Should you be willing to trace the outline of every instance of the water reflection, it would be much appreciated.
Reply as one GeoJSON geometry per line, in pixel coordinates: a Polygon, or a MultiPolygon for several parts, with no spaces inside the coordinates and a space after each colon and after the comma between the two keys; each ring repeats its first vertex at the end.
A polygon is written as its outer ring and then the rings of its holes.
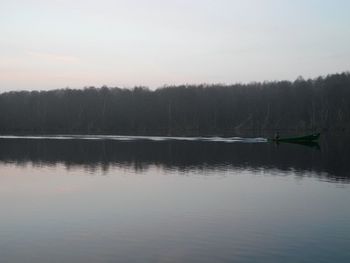
{"type": "Polygon", "coordinates": [[[247,263],[266,262],[350,262],[350,212],[348,208],[350,200],[350,189],[348,173],[349,150],[338,139],[326,138],[321,144],[321,149],[294,144],[205,142],[186,140],[142,141],[93,140],[13,139],[0,139],[0,207],[3,212],[0,224],[0,239],[1,263],[24,262],[32,263],[43,262],[93,263],[98,262],[243,262],[247,263]],[[324,183],[324,179],[338,184],[324,183]]]}
{"type": "Polygon", "coordinates": [[[231,169],[266,170],[276,170],[284,172],[292,171],[296,174],[302,176],[306,174],[319,177],[324,180],[350,182],[349,167],[349,149],[344,145],[349,145],[349,139],[330,137],[321,142],[321,147],[317,144],[300,145],[283,143],[278,145],[264,142],[258,143],[230,143],[216,142],[164,140],[159,141],[137,140],[133,141],[117,140],[62,140],[42,139],[38,140],[28,139],[0,139],[0,163],[14,163],[18,165],[25,165],[30,163],[36,166],[53,166],[62,163],[68,170],[77,166],[81,167],[93,173],[97,169],[107,172],[113,166],[123,167],[127,169],[132,169],[136,172],[142,172],[154,165],[165,170],[176,170],[182,172],[194,170],[226,170],[231,169]]]}

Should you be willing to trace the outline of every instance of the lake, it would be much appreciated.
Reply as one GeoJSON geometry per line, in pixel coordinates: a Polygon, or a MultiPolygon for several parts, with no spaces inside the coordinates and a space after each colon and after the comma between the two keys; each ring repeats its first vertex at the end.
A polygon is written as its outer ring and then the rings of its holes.
{"type": "Polygon", "coordinates": [[[263,138],[244,139],[240,138],[183,138],[104,136],[50,136],[32,137],[0,136],[0,262],[36,262],[95,262],[270,262],[350,262],[350,137],[325,134],[319,144],[306,145],[269,143],[263,138]]]}

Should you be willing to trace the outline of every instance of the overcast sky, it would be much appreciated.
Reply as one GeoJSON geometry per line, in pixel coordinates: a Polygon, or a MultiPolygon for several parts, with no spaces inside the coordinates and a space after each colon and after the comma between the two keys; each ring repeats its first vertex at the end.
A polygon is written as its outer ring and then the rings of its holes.
{"type": "Polygon", "coordinates": [[[311,77],[350,70],[350,1],[346,0],[169,0],[37,0],[0,0],[0,91],[27,89],[79,88],[92,85],[100,87],[105,84],[109,86],[130,87],[137,85],[143,85],[155,88],[164,85],[192,83],[227,83],[288,79],[293,80],[299,76],[311,77]]]}

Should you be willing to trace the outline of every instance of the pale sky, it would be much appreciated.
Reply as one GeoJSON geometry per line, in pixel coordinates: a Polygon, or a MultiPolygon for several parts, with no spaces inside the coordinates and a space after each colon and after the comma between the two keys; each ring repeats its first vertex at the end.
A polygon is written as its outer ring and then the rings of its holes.
{"type": "Polygon", "coordinates": [[[79,88],[92,85],[98,87],[103,85],[125,87],[143,85],[152,88],[173,84],[230,83],[272,80],[295,80],[300,74],[306,78],[350,70],[350,1],[344,0],[168,0],[0,0],[0,91],[17,90],[38,90],[70,87],[79,88]]]}

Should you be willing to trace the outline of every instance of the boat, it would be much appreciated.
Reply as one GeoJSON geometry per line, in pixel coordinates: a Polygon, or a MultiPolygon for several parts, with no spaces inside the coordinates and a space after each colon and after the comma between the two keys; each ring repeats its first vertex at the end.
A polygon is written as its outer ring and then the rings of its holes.
{"type": "MultiPolygon", "coordinates": [[[[288,142],[283,142],[285,143],[299,145],[315,149],[319,150],[321,149],[319,144],[318,141],[290,141],[288,142]]],[[[276,143],[279,144],[279,142],[276,143]]]]}
{"type": "Polygon", "coordinates": [[[288,137],[282,138],[284,137],[279,138],[275,138],[269,139],[269,141],[280,142],[314,142],[318,140],[320,136],[320,133],[316,133],[314,134],[309,135],[294,137],[288,137]]]}

